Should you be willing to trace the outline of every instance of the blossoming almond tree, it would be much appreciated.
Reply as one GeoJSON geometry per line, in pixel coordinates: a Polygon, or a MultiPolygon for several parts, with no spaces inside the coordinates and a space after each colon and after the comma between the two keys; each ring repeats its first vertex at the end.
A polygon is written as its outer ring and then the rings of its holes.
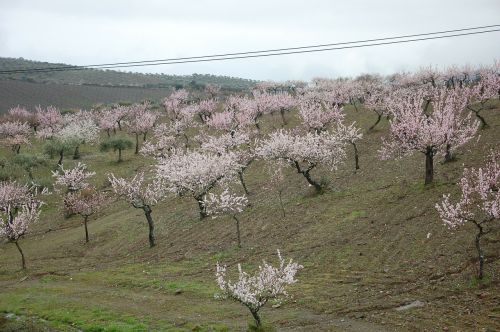
{"type": "Polygon", "coordinates": [[[201,149],[219,155],[230,152],[234,154],[238,162],[241,166],[240,170],[238,170],[238,176],[246,195],[250,195],[244,180],[244,173],[246,170],[255,159],[255,148],[254,144],[251,144],[251,132],[239,131],[232,131],[229,133],[224,133],[219,136],[198,135],[198,140],[200,140],[201,149]]]}
{"type": "Polygon", "coordinates": [[[80,159],[79,146],[86,143],[92,144],[97,142],[99,138],[99,128],[92,113],[81,110],[73,114],[68,114],[63,117],[63,127],[53,136],[60,139],[63,144],[65,143],[74,147],[73,159],[80,159]]]}
{"type": "Polygon", "coordinates": [[[291,259],[286,263],[278,249],[279,267],[274,267],[263,260],[263,264],[254,275],[250,275],[242,270],[241,265],[238,264],[239,277],[237,282],[233,283],[228,278],[226,272],[226,266],[220,265],[217,261],[216,270],[216,279],[219,287],[222,293],[219,297],[225,299],[231,299],[236,301],[247,307],[250,311],[257,327],[261,327],[262,324],[259,312],[262,307],[271,300],[281,301],[288,296],[286,287],[297,282],[295,276],[299,269],[304,267],[295,262],[291,259]]]}
{"type": "Polygon", "coordinates": [[[424,90],[408,90],[406,95],[391,102],[390,110],[394,117],[390,122],[390,140],[384,140],[380,153],[382,159],[388,159],[394,156],[408,155],[417,151],[425,154],[425,185],[432,183],[434,172],[434,157],[438,152],[445,155],[447,144],[452,144],[456,148],[468,142],[475,134],[478,128],[478,122],[472,120],[470,114],[464,114],[465,104],[457,101],[461,96],[456,92],[449,92],[445,90],[438,90],[431,99],[432,112],[426,112],[425,102],[428,92],[424,90]]]}
{"type": "Polygon", "coordinates": [[[436,207],[442,220],[450,229],[454,229],[463,225],[469,222],[475,225],[477,231],[475,239],[475,244],[479,260],[478,278],[482,279],[484,275],[484,264],[485,260],[483,251],[481,247],[481,238],[492,230],[487,228],[492,221],[500,221],[500,153],[496,153],[491,153],[485,166],[477,169],[476,168],[464,169],[463,175],[460,181],[461,196],[457,203],[452,203],[450,199],[450,194],[443,196],[443,200],[440,204],[436,204],[436,207]]]}
{"type": "Polygon", "coordinates": [[[30,143],[31,128],[27,123],[23,123],[16,121],[14,122],[8,121],[6,122],[0,123],[0,143],[3,145],[9,146],[15,153],[19,154],[22,145],[29,145],[30,143]]]}
{"type": "Polygon", "coordinates": [[[135,208],[143,210],[149,227],[149,241],[150,247],[156,246],[154,228],[154,222],[152,216],[152,207],[154,206],[166,196],[166,189],[162,182],[156,179],[151,183],[146,183],[144,176],[144,173],[139,173],[130,180],[122,178],[118,178],[111,174],[109,180],[113,188],[114,193],[129,203],[135,208]]]}
{"type": "Polygon", "coordinates": [[[39,220],[40,209],[42,202],[35,198],[33,191],[27,185],[20,185],[14,182],[2,182],[0,185],[0,236],[15,244],[21,256],[22,264],[22,269],[26,268],[24,253],[19,245],[19,240],[27,231],[30,225],[39,220]]]}
{"type": "Polygon", "coordinates": [[[70,169],[65,169],[61,164],[58,170],[52,172],[52,175],[55,179],[55,190],[60,191],[61,187],[64,187],[66,192],[75,192],[85,188],[89,186],[87,180],[95,175],[97,173],[87,171],[87,166],[84,164],[79,162],[75,167],[70,169]]]}
{"type": "Polygon", "coordinates": [[[342,120],[344,116],[344,114],[339,106],[330,104],[309,96],[310,97],[304,97],[300,99],[299,114],[302,120],[302,123],[308,131],[319,133],[327,129],[331,125],[342,120]]]}
{"type": "Polygon", "coordinates": [[[39,106],[36,109],[36,117],[39,124],[37,131],[37,136],[43,139],[48,139],[52,138],[55,134],[59,132],[63,124],[63,117],[58,109],[52,106],[50,106],[44,109],[39,106]]]}
{"type": "Polygon", "coordinates": [[[102,209],[109,203],[109,197],[104,193],[99,191],[94,187],[89,186],[77,192],[70,192],[65,195],[64,200],[64,209],[71,214],[80,214],[83,218],[85,233],[85,242],[89,243],[89,236],[87,222],[88,224],[88,218],[102,209]]]}
{"type": "Polygon", "coordinates": [[[218,184],[222,181],[231,181],[236,175],[241,166],[237,161],[237,156],[233,153],[224,153],[220,155],[189,150],[185,152],[175,152],[170,156],[165,158],[161,158],[157,166],[157,174],[159,179],[165,181],[168,191],[178,195],[187,195],[193,197],[197,202],[199,207],[200,219],[204,219],[207,215],[203,202],[204,196],[218,184]]]}
{"type": "Polygon", "coordinates": [[[149,110],[149,106],[148,102],[143,104],[136,104],[131,107],[129,111],[129,121],[127,124],[127,128],[129,132],[134,134],[136,143],[135,148],[135,154],[139,154],[139,135],[143,135],[143,139],[145,142],[147,134],[155,125],[159,117],[159,116],[156,112],[149,110]]]}
{"type": "Polygon", "coordinates": [[[219,195],[211,193],[204,197],[203,202],[207,215],[210,215],[214,218],[221,215],[231,215],[236,222],[237,238],[238,247],[241,248],[241,241],[240,224],[239,219],[235,216],[239,213],[243,212],[244,208],[248,205],[248,199],[244,196],[238,196],[234,194],[230,193],[228,189],[226,189],[219,195]]]}
{"type": "Polygon", "coordinates": [[[256,154],[266,160],[271,161],[283,161],[296,169],[298,173],[303,175],[309,184],[313,186],[317,192],[321,192],[324,188],[323,184],[312,178],[311,171],[319,165],[327,166],[331,170],[335,170],[345,157],[345,141],[336,132],[329,132],[313,133],[309,132],[304,135],[299,135],[283,130],[274,131],[267,139],[261,141],[256,149],[256,154]]]}

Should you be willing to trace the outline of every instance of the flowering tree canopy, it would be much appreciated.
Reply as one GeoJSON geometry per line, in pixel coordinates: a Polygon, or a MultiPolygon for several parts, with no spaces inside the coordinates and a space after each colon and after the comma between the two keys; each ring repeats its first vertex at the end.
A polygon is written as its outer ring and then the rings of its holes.
{"type": "Polygon", "coordinates": [[[310,172],[320,164],[325,166],[334,171],[345,158],[345,140],[335,132],[329,132],[313,133],[309,132],[304,135],[297,135],[284,130],[279,130],[271,134],[268,139],[262,140],[256,149],[256,154],[266,160],[281,160],[293,167],[301,174],[305,177],[309,184],[313,186],[319,192],[323,189],[323,185],[311,178],[310,172]]]}
{"type": "Polygon", "coordinates": [[[18,241],[26,232],[31,224],[39,220],[40,210],[42,202],[38,200],[30,187],[13,182],[0,182],[0,237],[7,238],[10,242],[14,242],[21,255],[22,261],[22,268],[25,269],[25,260],[24,255],[19,245],[18,241]]]}
{"type": "Polygon", "coordinates": [[[58,170],[52,172],[52,175],[55,179],[56,190],[61,187],[65,187],[67,192],[74,192],[85,188],[89,186],[87,180],[92,177],[97,173],[91,172],[86,171],[87,167],[85,164],[79,162],[74,168],[70,169],[64,169],[63,165],[60,165],[58,170]]]}
{"type": "Polygon", "coordinates": [[[438,153],[446,154],[447,148],[455,148],[464,144],[474,136],[480,123],[471,119],[470,114],[464,114],[467,98],[457,90],[449,91],[439,89],[431,97],[432,112],[426,111],[425,102],[426,91],[421,90],[411,91],[391,103],[390,110],[394,117],[390,122],[390,140],[384,140],[380,152],[382,159],[388,159],[394,156],[408,155],[416,151],[423,153],[426,157],[425,185],[431,183],[433,179],[433,158],[438,153]]]}
{"type": "Polygon", "coordinates": [[[441,204],[436,204],[436,207],[443,222],[450,228],[456,228],[461,226],[468,222],[473,223],[478,230],[476,237],[476,248],[478,252],[480,265],[478,278],[483,278],[484,256],[480,244],[481,237],[491,231],[485,229],[488,223],[495,220],[500,220],[500,153],[491,153],[489,159],[484,167],[478,168],[464,169],[463,175],[460,181],[461,196],[457,203],[452,203],[450,199],[450,195],[445,195],[441,204]]]}
{"type": "Polygon", "coordinates": [[[254,319],[257,326],[261,326],[261,320],[259,315],[259,311],[269,300],[274,299],[281,301],[287,296],[286,287],[297,282],[295,276],[298,270],[304,267],[290,259],[287,264],[278,249],[279,267],[274,267],[263,260],[263,264],[254,275],[250,275],[242,270],[241,265],[238,264],[239,277],[237,282],[233,283],[228,278],[226,274],[226,267],[217,263],[216,270],[216,278],[218,285],[222,292],[220,298],[229,298],[241,303],[249,309],[254,319]]]}
{"type": "Polygon", "coordinates": [[[171,156],[160,159],[157,168],[158,177],[165,182],[169,191],[178,195],[189,195],[193,197],[197,200],[200,210],[200,219],[207,216],[203,203],[203,197],[222,180],[228,180],[234,177],[242,166],[237,161],[237,156],[233,153],[226,153],[219,155],[211,153],[204,153],[196,151],[187,151],[185,152],[174,152],[171,156]]]}

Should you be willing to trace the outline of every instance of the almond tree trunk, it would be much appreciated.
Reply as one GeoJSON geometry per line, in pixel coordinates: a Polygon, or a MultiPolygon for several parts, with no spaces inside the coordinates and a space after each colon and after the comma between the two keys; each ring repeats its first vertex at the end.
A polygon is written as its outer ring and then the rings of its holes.
{"type": "Polygon", "coordinates": [[[154,223],[153,219],[151,215],[152,214],[152,210],[147,204],[143,209],[148,223],[149,231],[149,240],[150,248],[154,247],[156,245],[155,240],[154,227],[154,223]]]}
{"type": "Polygon", "coordinates": [[[428,147],[425,154],[426,158],[425,163],[425,185],[430,185],[433,181],[434,170],[433,169],[433,161],[434,153],[432,147],[428,147]]]}
{"type": "Polygon", "coordinates": [[[18,250],[21,255],[22,261],[22,268],[23,270],[26,269],[25,260],[25,258],[22,250],[18,243],[18,240],[14,241],[14,242],[18,250]]]}

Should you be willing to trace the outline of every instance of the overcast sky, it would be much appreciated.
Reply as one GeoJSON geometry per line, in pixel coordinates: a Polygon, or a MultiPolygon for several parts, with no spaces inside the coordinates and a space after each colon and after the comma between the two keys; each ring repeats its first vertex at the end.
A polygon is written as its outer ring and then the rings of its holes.
{"type": "MultiPolygon", "coordinates": [[[[282,1],[260,0],[243,1],[231,0],[184,0],[172,1],[150,0],[132,1],[102,0],[71,1],[63,0],[0,0],[0,57],[22,57],[26,59],[82,65],[90,64],[180,57],[348,41],[494,24],[500,24],[500,0],[415,0],[411,1],[391,0],[378,1],[344,0],[290,0],[282,1]]],[[[376,73],[387,74],[402,70],[413,70],[425,65],[444,66],[454,64],[489,64],[500,57],[500,31],[489,34],[360,49],[208,63],[135,68],[127,70],[173,74],[189,74],[196,73],[225,75],[264,80],[310,79],[316,77],[354,76],[363,73],[376,73]]]]}

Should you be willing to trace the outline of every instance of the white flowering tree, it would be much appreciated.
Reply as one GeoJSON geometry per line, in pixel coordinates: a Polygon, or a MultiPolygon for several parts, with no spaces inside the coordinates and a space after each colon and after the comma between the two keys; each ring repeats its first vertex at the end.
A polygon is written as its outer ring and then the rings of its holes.
{"type": "Polygon", "coordinates": [[[238,247],[241,248],[241,243],[240,222],[236,215],[242,212],[248,204],[248,200],[246,196],[240,196],[230,193],[228,189],[226,189],[219,195],[210,193],[204,198],[203,203],[206,213],[214,218],[223,215],[230,215],[234,219],[236,223],[237,239],[238,247]]]}
{"type": "Polygon", "coordinates": [[[104,193],[99,191],[94,187],[90,186],[76,192],[68,192],[64,198],[64,209],[70,214],[77,214],[83,217],[83,220],[85,232],[85,242],[89,243],[88,222],[89,217],[93,215],[105,207],[109,202],[109,197],[104,193]]]}
{"type": "Polygon", "coordinates": [[[248,308],[253,316],[256,326],[259,328],[262,324],[259,312],[262,307],[271,300],[281,301],[289,295],[286,291],[286,287],[297,282],[295,276],[298,270],[304,267],[295,262],[291,258],[287,264],[278,249],[279,267],[274,267],[263,260],[263,264],[254,275],[250,275],[242,270],[241,265],[238,264],[239,277],[237,282],[233,283],[226,275],[226,266],[220,265],[217,261],[216,272],[216,279],[219,287],[222,293],[219,297],[235,300],[248,308]]]}
{"type": "Polygon", "coordinates": [[[58,132],[54,134],[54,137],[69,145],[74,147],[73,159],[80,159],[80,154],[79,149],[80,145],[87,143],[92,144],[98,141],[99,137],[100,129],[95,120],[92,113],[81,110],[73,114],[69,114],[64,116],[63,126],[58,132]]]}
{"type": "Polygon", "coordinates": [[[157,172],[158,178],[166,183],[168,191],[181,196],[192,196],[197,202],[199,207],[200,219],[204,219],[207,215],[203,202],[204,196],[220,182],[232,180],[238,173],[241,166],[237,161],[237,156],[232,153],[215,154],[189,150],[185,152],[174,152],[171,156],[160,159],[157,168],[157,172]]]}
{"type": "Polygon", "coordinates": [[[461,196],[457,203],[452,203],[449,195],[444,195],[442,203],[435,205],[443,222],[451,229],[457,228],[467,223],[471,223],[475,225],[477,231],[475,239],[475,244],[479,260],[478,278],[482,280],[484,273],[484,254],[481,245],[481,238],[492,230],[487,228],[492,221],[500,221],[500,153],[491,153],[488,161],[484,167],[478,168],[464,169],[463,175],[460,181],[461,196]]]}
{"type": "Polygon", "coordinates": [[[52,175],[55,179],[55,188],[58,192],[64,187],[66,192],[75,192],[85,188],[89,186],[87,180],[94,176],[97,173],[93,172],[87,171],[87,166],[84,164],[79,162],[74,168],[68,169],[64,169],[63,165],[60,165],[58,170],[52,172],[52,175]]]}
{"type": "Polygon", "coordinates": [[[152,183],[147,183],[144,177],[144,173],[139,173],[131,179],[117,178],[112,173],[109,177],[109,180],[113,188],[114,193],[137,209],[142,209],[148,222],[149,232],[149,241],[150,247],[156,246],[154,228],[154,222],[152,216],[152,208],[165,197],[166,191],[162,181],[155,179],[152,183]]]}
{"type": "Polygon", "coordinates": [[[309,132],[304,135],[299,135],[283,130],[279,130],[271,134],[268,139],[262,140],[256,149],[256,154],[266,160],[284,162],[294,168],[300,174],[304,176],[308,183],[314,187],[317,192],[321,192],[324,188],[323,184],[316,180],[311,175],[311,171],[319,165],[327,166],[331,170],[335,170],[345,157],[345,140],[338,133],[330,132],[313,133],[309,132]]]}
{"type": "Polygon", "coordinates": [[[22,262],[22,269],[26,268],[24,253],[19,245],[19,240],[27,231],[30,225],[38,221],[40,213],[40,209],[42,202],[37,199],[31,188],[25,185],[21,185],[14,182],[2,182],[0,185],[0,236],[15,244],[21,256],[22,262]]]}

